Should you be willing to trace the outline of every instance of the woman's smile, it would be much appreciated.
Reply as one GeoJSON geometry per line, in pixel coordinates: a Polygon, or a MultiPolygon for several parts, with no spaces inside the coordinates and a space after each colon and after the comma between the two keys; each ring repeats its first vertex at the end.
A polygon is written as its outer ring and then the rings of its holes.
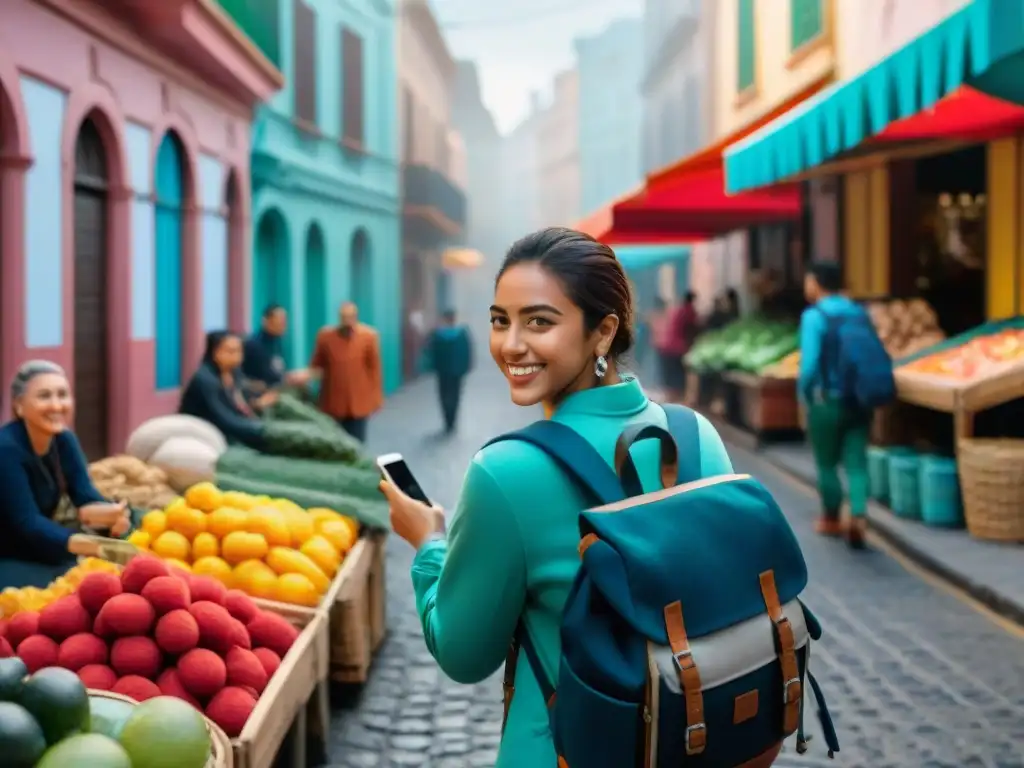
{"type": "Polygon", "coordinates": [[[545,367],[543,364],[527,364],[529,365],[507,363],[506,366],[509,380],[513,386],[524,386],[535,380],[545,367]]]}

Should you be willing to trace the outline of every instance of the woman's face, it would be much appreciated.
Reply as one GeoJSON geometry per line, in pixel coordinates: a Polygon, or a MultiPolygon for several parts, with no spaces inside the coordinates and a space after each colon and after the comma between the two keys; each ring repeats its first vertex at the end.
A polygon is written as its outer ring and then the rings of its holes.
{"type": "Polygon", "coordinates": [[[214,360],[221,371],[232,371],[238,368],[242,363],[244,354],[242,340],[236,336],[227,336],[221,341],[214,354],[214,360]]]}
{"type": "Polygon", "coordinates": [[[36,375],[29,381],[23,394],[16,403],[16,412],[29,428],[44,434],[55,435],[66,429],[72,417],[73,401],[69,384],[64,375],[54,373],[36,375]]]}
{"type": "Polygon", "coordinates": [[[557,279],[535,262],[524,262],[508,269],[498,282],[491,311],[490,349],[493,358],[510,384],[512,401],[521,406],[556,402],[569,393],[593,386],[596,382],[594,367],[596,357],[607,352],[618,326],[618,319],[611,315],[593,332],[587,332],[582,311],[568,297],[557,279]]]}

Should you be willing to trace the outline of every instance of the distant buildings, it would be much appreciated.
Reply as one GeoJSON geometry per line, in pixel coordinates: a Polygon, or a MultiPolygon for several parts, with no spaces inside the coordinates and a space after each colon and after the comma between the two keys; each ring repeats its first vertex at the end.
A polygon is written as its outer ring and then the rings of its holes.
{"type": "Polygon", "coordinates": [[[537,146],[538,200],[540,207],[540,226],[571,226],[582,214],[579,141],[580,129],[579,90],[579,74],[575,68],[560,73],[554,78],[552,99],[539,114],[536,128],[537,146]]]}

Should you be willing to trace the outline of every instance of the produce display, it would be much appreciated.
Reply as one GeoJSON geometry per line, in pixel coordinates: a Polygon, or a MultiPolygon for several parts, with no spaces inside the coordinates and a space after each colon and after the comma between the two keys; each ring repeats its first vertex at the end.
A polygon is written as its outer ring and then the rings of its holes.
{"type": "Polygon", "coordinates": [[[43,589],[35,587],[7,588],[0,592],[0,619],[8,619],[23,611],[39,611],[57,599],[73,593],[88,574],[96,572],[118,573],[120,570],[118,566],[105,560],[97,558],[85,558],[77,565],[43,589]]]}
{"type": "Polygon", "coordinates": [[[936,314],[926,301],[918,298],[906,301],[900,300],[869,302],[866,309],[887,352],[894,361],[917,353],[943,341],[946,337],[939,327],[936,314]]]}
{"type": "Polygon", "coordinates": [[[799,376],[801,355],[799,349],[787,355],[777,362],[762,369],[761,374],[768,377],[783,379],[797,379],[799,376]]]}
{"type": "Polygon", "coordinates": [[[1008,328],[996,332],[978,336],[958,346],[927,355],[900,367],[901,371],[939,376],[965,382],[992,374],[1016,363],[1024,362],[1024,329],[1008,328]]]}
{"type": "Polygon", "coordinates": [[[701,372],[720,372],[732,369],[755,374],[799,348],[798,330],[795,324],[765,319],[759,316],[750,316],[736,321],[719,330],[709,332],[699,337],[693,348],[686,357],[686,363],[695,370],[701,372]]]}
{"type": "MultiPolygon", "coordinates": [[[[141,702],[165,695],[193,704],[230,736],[238,736],[268,682],[299,635],[299,631],[282,616],[260,608],[249,596],[210,577],[190,574],[151,555],[139,555],[119,573],[96,572],[86,575],[75,592],[60,598],[37,612],[23,612],[0,622],[0,657],[18,656],[29,674],[50,667],[60,667],[75,674],[87,688],[114,692],[141,702]]],[[[11,681],[0,676],[0,694],[11,681]]],[[[0,742],[4,721],[0,715],[0,742]]]]}
{"type": "Polygon", "coordinates": [[[127,501],[129,505],[140,508],[161,507],[167,504],[176,496],[176,492],[169,484],[169,478],[165,471],[130,455],[120,455],[103,459],[94,463],[89,466],[89,474],[98,491],[106,498],[127,501]]]}
{"type": "Polygon", "coordinates": [[[192,574],[212,577],[227,587],[238,589],[250,596],[316,608],[359,534],[359,523],[330,508],[304,509],[291,500],[256,496],[218,488],[211,483],[201,483],[190,488],[164,509],[150,511],[142,519],[141,527],[130,535],[129,542],[192,574]]]}
{"type": "Polygon", "coordinates": [[[293,458],[314,459],[354,463],[361,458],[362,445],[341,428],[334,419],[289,393],[283,392],[265,414],[264,439],[268,453],[293,458]]]}
{"type": "Polygon", "coordinates": [[[211,757],[212,741],[206,718],[192,705],[172,696],[158,696],[140,705],[90,692],[76,673],[60,667],[45,667],[32,674],[22,658],[11,656],[0,660],[0,759],[6,768],[69,768],[73,766],[89,766],[93,768],[148,768],[153,765],[168,768],[203,768],[211,757]]]}

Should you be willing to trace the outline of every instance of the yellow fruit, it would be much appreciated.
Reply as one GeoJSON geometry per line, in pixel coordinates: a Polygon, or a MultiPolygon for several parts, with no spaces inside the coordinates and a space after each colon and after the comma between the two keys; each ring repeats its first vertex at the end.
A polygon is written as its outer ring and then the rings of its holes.
{"type": "Polygon", "coordinates": [[[166,513],[178,508],[188,505],[186,501],[183,497],[178,496],[174,498],[171,502],[166,505],[163,511],[166,513]]]}
{"type": "Polygon", "coordinates": [[[207,527],[206,515],[200,510],[186,506],[179,506],[166,513],[167,526],[169,530],[179,532],[191,541],[197,535],[205,531],[207,527]]]}
{"type": "Polygon", "coordinates": [[[296,512],[306,512],[303,508],[291,500],[282,498],[278,498],[271,501],[271,505],[283,513],[296,512]]]}
{"type": "Polygon", "coordinates": [[[353,540],[358,539],[360,532],[360,525],[359,521],[352,517],[346,516],[341,516],[342,522],[350,528],[353,538],[353,540]]]}
{"type": "Polygon", "coordinates": [[[181,569],[187,573],[193,572],[192,566],[184,560],[175,558],[165,558],[164,561],[170,567],[181,569]]]}
{"type": "Polygon", "coordinates": [[[192,543],[192,557],[194,562],[206,557],[217,557],[219,554],[219,542],[216,536],[208,532],[200,532],[195,537],[192,543]]]}
{"type": "Polygon", "coordinates": [[[200,558],[195,559],[191,569],[194,574],[213,577],[228,586],[232,586],[232,576],[233,572],[231,567],[226,561],[219,557],[215,556],[205,556],[200,558]]]}
{"type": "Polygon", "coordinates": [[[185,500],[190,506],[205,512],[211,512],[222,505],[222,494],[213,483],[207,482],[203,482],[192,486],[185,493],[185,500]]]}
{"type": "Polygon", "coordinates": [[[329,542],[336,550],[339,554],[344,555],[355,545],[356,537],[353,533],[351,527],[339,520],[327,520],[318,525],[318,534],[329,542]]]}
{"type": "Polygon", "coordinates": [[[294,549],[282,547],[272,547],[266,557],[266,562],[277,574],[296,573],[306,576],[314,585],[319,593],[325,592],[330,584],[330,580],[318,566],[308,556],[294,549]]]}
{"type": "Polygon", "coordinates": [[[145,514],[141,522],[141,529],[150,535],[151,539],[155,539],[167,530],[167,517],[165,513],[159,510],[155,510],[145,514]]]}
{"type": "Polygon", "coordinates": [[[247,511],[253,507],[256,503],[253,497],[248,494],[237,491],[227,491],[222,494],[222,505],[226,507],[231,507],[243,511],[247,511]]]}
{"type": "Polygon", "coordinates": [[[263,506],[255,508],[248,513],[245,528],[248,532],[262,535],[270,546],[278,546],[287,547],[291,545],[291,534],[284,515],[276,508],[263,506]]]}
{"type": "Polygon", "coordinates": [[[150,533],[144,530],[135,530],[128,536],[127,541],[138,548],[143,549],[149,549],[152,541],[152,537],[150,533]]]}
{"type": "Polygon", "coordinates": [[[325,521],[340,521],[341,515],[333,510],[325,508],[311,508],[306,512],[313,520],[315,527],[319,528],[320,524],[325,521]]]}
{"type": "Polygon", "coordinates": [[[153,541],[151,547],[153,552],[160,557],[166,559],[174,559],[187,562],[190,555],[190,544],[187,538],[180,533],[175,531],[165,531],[153,541]]]}
{"type": "Polygon", "coordinates": [[[269,547],[264,537],[258,534],[244,531],[234,531],[226,536],[221,543],[221,555],[230,565],[236,565],[250,559],[260,560],[267,555],[269,547]]]}
{"type": "Polygon", "coordinates": [[[270,496],[264,495],[251,496],[255,506],[262,506],[270,504],[272,500],[270,496]]]}
{"type": "Polygon", "coordinates": [[[278,576],[273,599],[281,602],[310,607],[316,607],[320,600],[320,595],[312,582],[304,575],[297,573],[288,573],[278,576]]]}
{"type": "Polygon", "coordinates": [[[231,581],[232,586],[245,592],[251,596],[267,599],[273,599],[276,590],[277,576],[271,568],[259,560],[249,560],[238,564],[232,572],[231,581]]]}
{"type": "Polygon", "coordinates": [[[331,578],[336,574],[341,564],[341,556],[334,546],[323,536],[317,535],[312,537],[302,544],[299,551],[306,556],[327,576],[331,578]]]}
{"type": "Polygon", "coordinates": [[[232,532],[244,530],[247,519],[247,513],[240,509],[229,507],[220,507],[207,516],[207,531],[211,533],[218,538],[222,539],[232,532]]]}
{"type": "Polygon", "coordinates": [[[291,536],[291,546],[297,548],[316,533],[313,521],[303,509],[298,511],[287,511],[283,513],[287,525],[291,536]]]}

